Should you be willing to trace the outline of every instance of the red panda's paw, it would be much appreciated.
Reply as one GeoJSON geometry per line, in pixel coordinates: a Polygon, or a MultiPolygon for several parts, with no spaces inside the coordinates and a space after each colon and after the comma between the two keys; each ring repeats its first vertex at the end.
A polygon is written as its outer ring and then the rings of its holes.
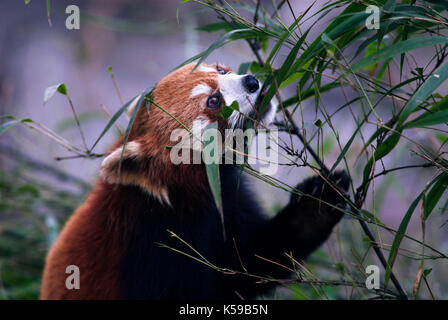
{"type": "Polygon", "coordinates": [[[295,205],[300,206],[302,214],[312,215],[316,215],[321,218],[327,218],[334,223],[337,223],[343,215],[343,209],[347,207],[346,200],[350,197],[347,193],[350,183],[350,179],[345,171],[338,171],[324,179],[318,175],[307,179],[297,187],[304,195],[292,195],[291,202],[295,205]],[[331,186],[328,182],[332,182],[331,186]]]}
{"type": "Polygon", "coordinates": [[[278,239],[276,243],[281,250],[286,251],[291,251],[297,259],[304,259],[325,241],[326,241],[332,232],[333,228],[342,218],[348,197],[347,192],[350,184],[350,180],[347,174],[342,171],[333,173],[326,179],[316,176],[307,179],[296,187],[300,190],[300,195],[296,194],[292,194],[289,204],[273,219],[272,229],[275,238],[278,239]],[[326,181],[332,181],[331,185],[326,181]]]}

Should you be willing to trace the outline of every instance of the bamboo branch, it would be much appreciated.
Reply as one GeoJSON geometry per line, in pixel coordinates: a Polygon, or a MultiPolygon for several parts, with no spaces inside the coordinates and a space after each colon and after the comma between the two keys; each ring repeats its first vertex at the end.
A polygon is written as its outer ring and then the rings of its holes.
{"type": "MultiPolygon", "coordinates": [[[[293,133],[297,136],[304,145],[306,149],[318,164],[321,170],[323,177],[328,179],[331,173],[317,153],[314,150],[307,142],[303,136],[288,110],[285,109],[285,114],[290,124],[291,124],[293,133]]],[[[374,251],[384,268],[387,269],[388,263],[381,249],[376,245],[377,241],[366,221],[362,219],[358,219],[364,232],[373,244],[376,244],[373,247],[374,251]]],[[[390,278],[402,299],[408,300],[408,296],[393,272],[391,270],[390,278]]],[[[251,39],[246,39],[249,45],[258,62],[262,66],[264,66],[264,61],[258,51],[259,50],[254,44],[251,39]]],[[[361,207],[358,207],[351,199],[347,199],[347,202],[354,216],[362,218],[362,214],[360,211],[361,207]]],[[[277,98],[280,98],[280,93],[277,91],[277,98]]],[[[215,9],[215,11],[222,16],[222,13],[215,9]]],[[[287,1],[282,1],[280,5],[282,5],[287,1]]],[[[338,188],[334,185],[333,187],[338,188]]]]}

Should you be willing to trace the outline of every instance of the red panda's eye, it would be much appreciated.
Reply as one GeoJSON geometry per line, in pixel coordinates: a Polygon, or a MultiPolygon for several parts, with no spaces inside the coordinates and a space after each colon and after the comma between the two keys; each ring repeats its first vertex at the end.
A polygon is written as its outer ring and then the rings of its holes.
{"type": "Polygon", "coordinates": [[[228,72],[219,66],[216,66],[216,69],[219,74],[223,75],[228,73],[228,72]]]}
{"type": "Polygon", "coordinates": [[[208,98],[207,103],[207,107],[214,109],[220,107],[222,102],[222,98],[221,94],[217,93],[208,98]]]}

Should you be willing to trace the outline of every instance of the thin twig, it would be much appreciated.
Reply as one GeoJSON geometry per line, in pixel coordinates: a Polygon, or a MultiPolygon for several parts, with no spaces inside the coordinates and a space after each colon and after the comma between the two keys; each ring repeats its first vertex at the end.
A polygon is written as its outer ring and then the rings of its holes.
{"type": "Polygon", "coordinates": [[[80,124],[78,116],[75,109],[72,101],[68,94],[66,94],[68,101],[73,113],[75,121],[78,127],[82,140],[84,147],[87,152],[89,151],[89,148],[87,146],[87,145],[83,131],[80,124]]]}

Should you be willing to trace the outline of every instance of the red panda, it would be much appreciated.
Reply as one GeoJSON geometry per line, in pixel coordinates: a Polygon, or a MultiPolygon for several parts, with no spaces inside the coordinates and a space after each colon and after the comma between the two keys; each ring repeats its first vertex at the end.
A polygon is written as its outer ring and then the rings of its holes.
{"type": "MultiPolygon", "coordinates": [[[[170,160],[170,132],[183,126],[189,127],[198,119],[207,123],[217,122],[219,130],[241,127],[246,115],[255,115],[254,105],[260,95],[261,85],[254,75],[237,75],[230,69],[219,65],[189,64],[169,74],[156,85],[152,94],[153,103],[147,108],[142,104],[138,111],[123,152],[123,138],[116,142],[103,160],[95,187],[86,200],[69,219],[47,256],[43,277],[41,299],[237,299],[241,296],[249,300],[267,292],[273,287],[272,283],[258,283],[257,279],[243,274],[226,274],[215,270],[191,258],[163,247],[159,243],[184,251],[190,249],[169,235],[167,230],[171,230],[216,266],[233,270],[247,270],[249,274],[268,275],[276,278],[290,276],[286,270],[258,257],[264,257],[270,260],[287,263],[284,252],[290,252],[298,260],[304,259],[326,240],[342,215],[340,211],[306,197],[292,196],[288,205],[272,219],[265,217],[237,166],[220,164],[220,170],[225,237],[223,237],[220,216],[210,189],[204,164],[173,164],[170,160]],[[79,267],[79,288],[68,288],[66,268],[71,265],[79,267]],[[239,110],[235,110],[227,120],[219,115],[224,106],[229,106],[235,101],[239,102],[239,110]]],[[[304,193],[313,195],[336,206],[343,206],[344,199],[317,176],[307,180],[297,187],[304,193]]],[[[339,171],[331,176],[343,192],[347,190],[349,181],[345,173],[339,171]]],[[[267,125],[273,121],[277,109],[272,103],[260,117],[267,125]]]]}

